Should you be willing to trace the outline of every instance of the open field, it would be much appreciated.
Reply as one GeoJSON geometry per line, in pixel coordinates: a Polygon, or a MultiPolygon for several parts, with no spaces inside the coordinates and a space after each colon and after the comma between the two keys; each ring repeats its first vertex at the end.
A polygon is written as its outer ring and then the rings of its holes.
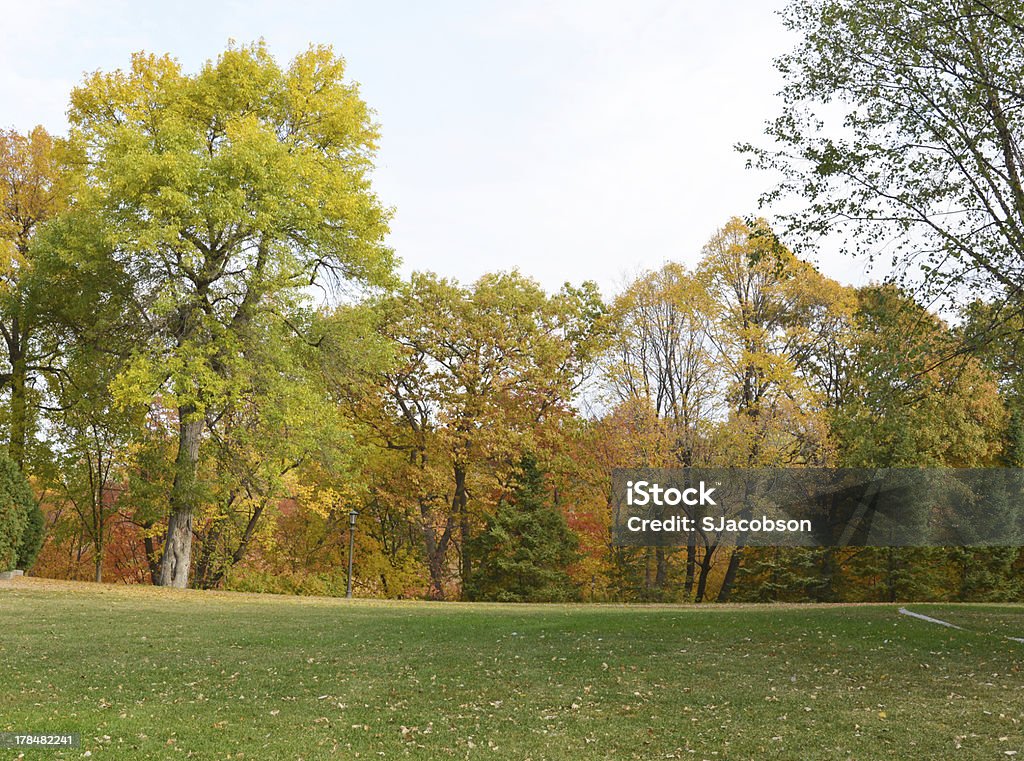
{"type": "Polygon", "coordinates": [[[912,605],[912,609],[970,628],[960,632],[898,615],[894,605],[848,606],[581,607],[389,603],[160,590],[24,580],[0,583],[0,731],[82,733],[84,746],[76,751],[25,750],[25,758],[175,759],[477,758],[486,759],[1001,759],[1024,758],[1024,645],[1005,638],[1024,635],[1024,606],[912,605]]]}

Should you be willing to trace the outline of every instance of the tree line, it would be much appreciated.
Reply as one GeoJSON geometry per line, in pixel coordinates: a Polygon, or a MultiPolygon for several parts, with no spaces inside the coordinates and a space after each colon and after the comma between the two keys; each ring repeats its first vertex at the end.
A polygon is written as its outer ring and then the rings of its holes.
{"type": "MultiPolygon", "coordinates": [[[[1003,269],[964,254],[1011,256],[989,238],[1016,235],[1012,223],[985,233],[928,228],[967,264],[958,271],[944,257],[931,286],[975,286],[940,317],[924,302],[930,292],[888,282],[853,288],[836,283],[793,253],[762,218],[733,218],[712,235],[692,268],[676,261],[635,275],[608,299],[589,281],[549,293],[520,271],[491,273],[468,285],[425,271],[401,279],[385,239],[390,213],[369,182],[379,128],[335,53],[313,46],[283,67],[260,44],[231,47],[192,75],[171,58],[137,53],[128,69],[90,75],[71,94],[68,135],[0,133],[0,238],[3,252],[0,327],[6,350],[0,418],[14,475],[30,484],[46,538],[39,557],[16,561],[42,575],[215,588],[320,593],[342,590],[349,513],[357,510],[355,585],[364,596],[523,600],[773,600],[1020,599],[1020,549],[778,549],[719,547],[711,535],[677,549],[618,549],[610,544],[611,469],[626,467],[747,466],[1020,466],[1024,457],[1024,391],[1016,361],[1024,321],[1003,278],[985,292],[977,284],[1003,269]]],[[[802,157],[745,146],[763,166],[819,168],[801,185],[794,168],[784,181],[834,205],[791,219],[784,235],[800,242],[838,214],[869,226],[875,196],[838,197],[826,180],[860,171],[873,129],[890,129],[877,107],[859,128],[864,147],[801,139],[792,113],[770,126],[777,144],[807,149],[802,157]]],[[[814,47],[797,60],[807,64],[842,52],[840,28],[869,36],[877,4],[796,2],[789,20],[814,47]]],[[[911,197],[936,191],[923,180],[949,167],[916,165],[898,199],[922,213],[898,222],[911,235],[934,214],[911,197]]],[[[789,108],[820,97],[828,82],[789,60],[789,108]]],[[[860,71],[830,68],[837,81],[870,103],[889,92],[879,83],[853,88],[860,71]]],[[[0,549],[24,544],[31,508],[6,521],[0,549]]],[[[922,36],[900,42],[948,54],[950,42],[922,36]]],[[[983,15],[955,16],[964,24],[998,23],[983,15]]],[[[979,78],[965,98],[986,98],[979,78]]],[[[903,161],[890,151],[872,161],[903,161]]],[[[1001,119],[989,97],[988,118],[1001,119]]]]}

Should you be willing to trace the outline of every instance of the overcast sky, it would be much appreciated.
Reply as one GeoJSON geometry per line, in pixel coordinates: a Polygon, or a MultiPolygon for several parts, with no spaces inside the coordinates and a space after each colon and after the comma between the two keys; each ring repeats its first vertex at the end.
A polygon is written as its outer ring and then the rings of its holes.
{"type": "MultiPolygon", "coordinates": [[[[348,60],[348,70],[383,127],[375,184],[382,201],[396,209],[390,242],[403,260],[403,270],[428,269],[468,282],[488,270],[519,268],[553,290],[565,281],[595,280],[610,294],[627,274],[671,260],[695,263],[706,239],[731,216],[757,212],[756,200],[771,178],[743,168],[744,159],[731,148],[737,141],[758,140],[765,120],[777,113],[780,82],[770,60],[793,45],[774,12],[782,4],[765,0],[727,0],[723,2],[562,0],[397,2],[39,2],[3,2],[0,33],[0,125],[25,130],[38,123],[57,133],[65,130],[68,93],[87,71],[127,67],[131,51],[170,52],[191,71],[224,48],[229,38],[246,43],[262,36],[282,64],[310,43],[329,43],[348,60]]],[[[817,261],[822,271],[845,282],[866,282],[862,264],[823,253],[817,261]]]]}

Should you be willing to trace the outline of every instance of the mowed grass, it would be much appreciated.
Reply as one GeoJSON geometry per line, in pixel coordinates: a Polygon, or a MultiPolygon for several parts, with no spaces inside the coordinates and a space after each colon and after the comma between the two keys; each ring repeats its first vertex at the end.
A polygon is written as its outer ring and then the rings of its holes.
{"type": "Polygon", "coordinates": [[[24,758],[146,759],[349,759],[353,758],[486,759],[1004,759],[1024,758],[1024,645],[1004,638],[1024,635],[1024,606],[908,606],[979,631],[957,631],[898,615],[896,606],[627,607],[525,606],[388,603],[161,590],[28,581],[0,584],[0,731],[83,734],[78,750],[26,749],[24,758]]]}

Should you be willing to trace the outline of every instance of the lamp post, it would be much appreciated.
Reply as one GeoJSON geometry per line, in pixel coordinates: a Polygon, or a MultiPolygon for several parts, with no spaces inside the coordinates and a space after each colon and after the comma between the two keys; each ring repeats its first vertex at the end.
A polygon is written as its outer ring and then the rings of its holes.
{"type": "Polygon", "coordinates": [[[349,514],[349,524],[350,528],[348,562],[347,587],[346,594],[346,598],[352,598],[352,584],[353,564],[354,542],[356,520],[359,514],[357,510],[352,509],[349,514]]]}

